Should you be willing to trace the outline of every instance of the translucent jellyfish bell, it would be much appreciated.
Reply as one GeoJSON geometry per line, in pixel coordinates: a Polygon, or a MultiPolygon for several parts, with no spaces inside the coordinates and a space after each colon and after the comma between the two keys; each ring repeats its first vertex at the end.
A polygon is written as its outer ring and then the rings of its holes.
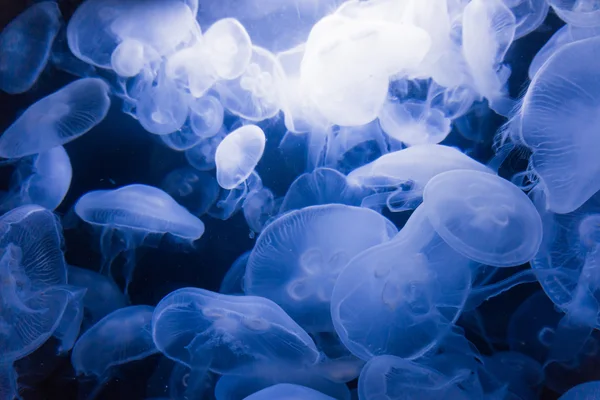
{"type": "Polygon", "coordinates": [[[539,184],[545,195],[548,209],[557,213],[566,214],[578,208],[600,189],[600,182],[592,178],[600,171],[600,162],[591,151],[596,145],[596,124],[588,118],[600,101],[597,90],[598,78],[597,58],[591,55],[600,53],[600,37],[594,37],[567,45],[558,50],[540,69],[531,83],[523,100],[520,119],[521,125],[519,140],[531,149],[530,167],[539,180],[539,184]]]}
{"type": "Polygon", "coordinates": [[[185,157],[189,164],[194,168],[200,171],[207,171],[215,169],[215,160],[216,150],[227,134],[227,132],[222,128],[219,132],[212,136],[201,140],[194,146],[185,151],[185,157]]]}
{"type": "Polygon", "coordinates": [[[533,259],[541,245],[543,232],[541,218],[534,205],[522,191],[511,183],[495,175],[477,171],[455,170],[437,175],[429,181],[423,192],[423,204],[427,211],[429,220],[439,235],[457,251],[470,259],[482,264],[500,267],[520,265],[533,259]]]}
{"type": "Polygon", "coordinates": [[[293,400],[297,399],[310,400],[333,400],[334,398],[312,389],[303,386],[292,384],[279,384],[267,388],[253,394],[245,398],[244,400],[267,400],[276,398],[280,400],[293,400]]]}
{"type": "Polygon", "coordinates": [[[189,115],[191,128],[197,137],[208,138],[215,136],[223,126],[224,110],[219,100],[213,96],[207,95],[190,102],[190,110],[189,115]]]}
{"type": "Polygon", "coordinates": [[[83,78],[72,83],[33,104],[0,136],[0,157],[9,158],[18,158],[46,151],[74,140],[90,130],[104,119],[110,106],[110,100],[108,96],[109,88],[105,82],[96,78],[83,78]]]}
{"type": "Polygon", "coordinates": [[[191,100],[187,94],[176,87],[173,82],[163,75],[158,77],[157,85],[150,85],[140,94],[136,109],[136,115],[144,129],[151,133],[162,135],[173,133],[182,127],[188,118],[188,103],[191,100]]]}
{"type": "Polygon", "coordinates": [[[215,160],[217,171],[216,175],[218,183],[222,188],[230,190],[242,184],[251,174],[261,158],[265,149],[266,139],[265,135],[262,129],[255,125],[245,125],[228,134],[218,146],[215,155],[215,160]]]}
{"type": "Polygon", "coordinates": [[[574,387],[562,395],[558,400],[569,400],[590,399],[594,399],[600,397],[600,381],[592,381],[583,383],[574,387]]]}
{"type": "Polygon", "coordinates": [[[13,94],[26,92],[34,85],[46,65],[49,58],[53,42],[61,26],[61,15],[58,5],[51,1],[44,1],[32,5],[19,15],[5,27],[0,34],[0,90],[13,94]]]}
{"type": "Polygon", "coordinates": [[[205,213],[216,201],[219,195],[220,190],[217,182],[213,176],[205,172],[199,171],[190,167],[183,167],[172,171],[164,178],[161,187],[176,201],[183,206],[194,215],[199,217],[205,213]]]}
{"type": "Polygon", "coordinates": [[[207,366],[211,370],[221,374],[254,371],[262,366],[277,363],[300,366],[313,364],[318,360],[319,354],[311,337],[291,319],[281,308],[271,301],[262,297],[224,295],[197,288],[184,288],[171,293],[161,300],[157,306],[152,321],[153,338],[159,350],[168,357],[189,367],[207,366]]]}
{"type": "Polygon", "coordinates": [[[547,0],[550,5],[559,17],[564,21],[572,26],[585,27],[593,27],[600,26],[600,3],[596,0],[547,0]]]}
{"type": "Polygon", "coordinates": [[[101,231],[101,246],[104,272],[109,272],[112,262],[122,252],[127,252],[128,261],[125,267],[126,281],[127,287],[131,280],[135,263],[132,254],[137,247],[168,234],[185,242],[190,243],[200,238],[204,232],[204,224],[163,191],[154,187],[138,184],[134,184],[113,190],[101,190],[89,192],[82,196],[76,203],[74,208],[77,215],[83,220],[101,231]]]}
{"type": "Polygon", "coordinates": [[[93,376],[101,380],[108,379],[111,368],[133,361],[142,359],[158,352],[152,340],[151,322],[154,308],[150,306],[130,306],[115,311],[105,317],[80,336],[74,347],[70,358],[77,373],[93,376]]]}
{"type": "Polygon", "coordinates": [[[19,160],[17,167],[11,179],[11,186],[9,191],[2,199],[3,211],[27,204],[38,204],[49,210],[53,210],[60,205],[70,187],[72,175],[72,169],[68,155],[62,146],[57,146],[45,152],[19,160]]]}
{"type": "Polygon", "coordinates": [[[207,47],[206,51],[210,61],[217,76],[221,79],[231,80],[237,78],[243,74],[250,61],[252,54],[252,45],[250,37],[241,23],[237,20],[233,18],[224,18],[216,22],[207,29],[203,36],[203,43],[207,47]]]}
{"type": "Polygon", "coordinates": [[[336,204],[303,208],[283,215],[267,226],[260,236],[248,260],[244,281],[245,293],[262,296],[277,302],[296,321],[310,332],[332,331],[329,303],[334,285],[340,272],[353,257],[368,248],[387,241],[396,234],[397,230],[390,221],[372,210],[336,204]]]}
{"type": "Polygon", "coordinates": [[[544,22],[550,6],[546,0],[503,0],[507,6],[515,16],[516,22],[515,40],[524,36],[536,30],[544,22]]]}
{"type": "Polygon", "coordinates": [[[246,266],[249,257],[252,251],[247,251],[238,257],[227,271],[220,285],[219,293],[226,294],[244,294],[243,284],[246,266]]]}
{"type": "Polygon", "coordinates": [[[124,39],[114,50],[111,55],[111,67],[119,76],[126,77],[132,77],[140,73],[143,68],[146,61],[144,57],[144,44],[134,39],[124,39]]]}

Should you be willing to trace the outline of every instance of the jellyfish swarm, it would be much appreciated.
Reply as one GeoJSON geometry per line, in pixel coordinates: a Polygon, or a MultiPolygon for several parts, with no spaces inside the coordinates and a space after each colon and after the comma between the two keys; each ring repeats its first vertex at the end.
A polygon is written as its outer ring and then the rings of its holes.
{"type": "Polygon", "coordinates": [[[0,34],[0,90],[12,94],[24,93],[33,86],[44,69],[48,61],[53,42],[61,26],[61,14],[58,6],[55,2],[45,1],[32,5],[7,25],[0,34]]]}
{"type": "Polygon", "coordinates": [[[108,96],[109,87],[103,80],[96,78],[83,78],[72,83],[33,104],[0,136],[0,157],[13,159],[44,152],[74,140],[90,130],[104,119],[110,106],[110,100],[108,96]]]}
{"type": "Polygon", "coordinates": [[[374,356],[387,354],[409,359],[420,357],[439,342],[447,333],[460,314],[470,293],[472,274],[471,267],[481,264],[501,267],[517,265],[527,262],[535,256],[542,239],[542,223],[539,215],[527,196],[509,182],[489,173],[466,170],[455,170],[442,173],[432,178],[425,187],[423,204],[416,209],[398,235],[390,241],[370,248],[354,257],[342,271],[334,285],[331,301],[331,315],[335,329],[341,340],[352,353],[363,360],[368,360],[374,356]],[[367,318],[371,321],[368,325],[360,323],[367,318]]]}
{"type": "Polygon", "coordinates": [[[217,171],[216,175],[219,185],[223,188],[229,190],[233,189],[243,183],[251,174],[261,158],[264,152],[266,140],[265,135],[262,129],[255,125],[245,125],[228,134],[218,146],[215,155],[215,160],[217,171]]]}
{"type": "Polygon", "coordinates": [[[232,373],[239,374],[247,373],[268,365],[279,364],[283,369],[287,365],[297,366],[312,365],[318,360],[319,354],[311,337],[277,305],[268,299],[252,296],[223,295],[202,289],[184,288],[171,293],[161,300],[155,310],[152,322],[152,329],[154,341],[158,349],[166,356],[193,369],[209,369],[214,372],[222,374],[232,373]]]}
{"type": "Polygon", "coordinates": [[[135,265],[135,248],[142,246],[156,246],[162,237],[167,234],[185,243],[190,243],[200,238],[204,232],[204,224],[162,190],[147,185],[135,184],[112,190],[100,190],[87,193],[78,200],[74,208],[77,215],[83,220],[100,232],[100,244],[103,260],[102,271],[110,275],[113,262],[120,253],[124,251],[127,260],[124,268],[126,292],[132,278],[135,265]]]}
{"type": "Polygon", "coordinates": [[[569,44],[556,51],[540,69],[533,79],[523,100],[520,116],[517,120],[519,134],[516,140],[531,148],[530,168],[539,180],[540,189],[545,193],[546,207],[553,212],[564,214],[572,212],[583,204],[596,192],[600,189],[600,182],[594,178],[600,171],[600,163],[592,150],[598,143],[594,118],[600,99],[597,88],[598,81],[598,69],[600,49],[600,38],[596,37],[569,44]]]}

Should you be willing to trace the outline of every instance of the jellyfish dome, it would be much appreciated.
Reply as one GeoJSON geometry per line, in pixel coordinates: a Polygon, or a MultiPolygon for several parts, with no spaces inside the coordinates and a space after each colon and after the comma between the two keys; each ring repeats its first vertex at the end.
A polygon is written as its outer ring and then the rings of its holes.
{"type": "Polygon", "coordinates": [[[575,386],[560,397],[559,400],[567,400],[590,399],[594,399],[600,397],[600,381],[591,381],[575,386]]]}
{"type": "Polygon", "coordinates": [[[215,155],[215,160],[217,171],[217,181],[222,188],[230,190],[235,188],[245,181],[251,175],[262,156],[265,148],[266,139],[263,130],[255,125],[245,125],[228,134],[218,146],[215,155]]]}
{"type": "Polygon", "coordinates": [[[276,398],[282,400],[293,400],[297,399],[310,400],[333,400],[334,398],[312,389],[303,386],[292,384],[279,384],[267,388],[253,394],[245,398],[244,400],[267,400],[276,398]]]}
{"type": "Polygon", "coordinates": [[[0,137],[0,157],[9,158],[18,158],[46,151],[74,140],[90,130],[104,119],[110,106],[109,87],[103,80],[96,78],[83,78],[68,85],[56,92],[40,100],[28,108],[0,137]]]}
{"type": "Polygon", "coordinates": [[[600,3],[596,0],[547,0],[549,4],[561,19],[570,25],[580,27],[593,27],[600,26],[600,3]]]}
{"type": "Polygon", "coordinates": [[[313,364],[319,359],[319,354],[310,336],[299,326],[277,305],[271,301],[262,297],[226,295],[195,288],[184,288],[171,293],[161,300],[157,306],[152,321],[152,332],[157,348],[166,356],[191,368],[198,367],[206,367],[217,373],[242,373],[255,370],[266,364],[277,363],[300,366],[313,364]]]}
{"type": "Polygon", "coordinates": [[[337,204],[308,207],[285,214],[267,226],[260,236],[248,260],[244,280],[245,293],[266,297],[277,303],[295,320],[309,332],[332,331],[329,308],[329,302],[333,288],[339,274],[350,260],[362,251],[391,239],[398,232],[391,222],[373,210],[337,204]]]}
{"type": "Polygon", "coordinates": [[[599,58],[594,56],[600,53],[600,38],[594,37],[566,45],[556,51],[540,69],[533,79],[523,100],[521,112],[520,140],[531,149],[530,167],[539,180],[539,184],[546,195],[546,207],[553,212],[565,214],[575,210],[600,189],[600,183],[594,178],[600,171],[600,162],[590,151],[597,146],[596,124],[590,118],[600,101],[597,88],[599,58]]]}

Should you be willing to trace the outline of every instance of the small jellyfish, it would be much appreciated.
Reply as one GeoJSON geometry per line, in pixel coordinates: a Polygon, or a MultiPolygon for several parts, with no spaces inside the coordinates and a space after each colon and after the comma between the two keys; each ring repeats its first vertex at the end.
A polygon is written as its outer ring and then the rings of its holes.
{"type": "Polygon", "coordinates": [[[568,24],[577,27],[595,27],[600,26],[600,2],[597,0],[546,0],[560,18],[568,24]]]}
{"type": "Polygon", "coordinates": [[[329,309],[329,303],[334,285],[340,273],[351,259],[362,251],[378,244],[386,242],[396,234],[397,230],[390,221],[372,210],[336,204],[306,207],[283,215],[267,226],[261,234],[248,260],[244,281],[245,293],[266,297],[280,305],[293,319],[310,332],[333,331],[329,309]]]}
{"type": "Polygon", "coordinates": [[[196,145],[186,150],[185,155],[187,161],[192,167],[200,171],[209,171],[216,168],[215,160],[216,150],[227,134],[225,130],[221,129],[218,133],[210,137],[201,139],[196,145]]]}
{"type": "Polygon", "coordinates": [[[105,82],[97,78],[83,78],[68,85],[56,92],[40,100],[28,108],[0,137],[0,157],[7,158],[18,158],[43,152],[72,141],[86,133],[103,120],[107,114],[110,106],[109,87],[105,82]]]}
{"type": "Polygon", "coordinates": [[[252,251],[247,251],[238,257],[227,271],[222,281],[219,289],[219,293],[224,294],[235,294],[240,295],[244,294],[244,278],[247,262],[252,251]]]}
{"type": "Polygon", "coordinates": [[[319,354],[310,336],[299,326],[276,304],[264,297],[224,295],[197,288],[184,288],[171,293],[161,300],[157,306],[152,321],[152,329],[154,341],[158,349],[166,356],[191,368],[206,366],[212,371],[220,374],[235,373],[246,373],[259,370],[266,366],[276,364],[301,366],[314,364],[319,359],[319,354]]]}
{"type": "Polygon", "coordinates": [[[84,375],[93,376],[99,381],[96,389],[97,393],[111,377],[111,370],[116,367],[130,362],[143,359],[158,352],[152,340],[151,324],[154,307],[143,306],[130,306],[115,311],[105,317],[80,336],[74,347],[71,356],[71,361],[78,375],[84,375]]]}
{"type": "Polygon", "coordinates": [[[529,167],[538,180],[540,188],[545,194],[547,208],[553,212],[564,214],[572,212],[583,204],[600,189],[600,181],[592,178],[600,171],[600,163],[591,150],[596,146],[596,124],[590,118],[600,101],[597,88],[599,58],[591,56],[600,53],[600,37],[595,37],[563,46],[541,67],[531,83],[523,100],[520,116],[515,121],[520,127],[517,142],[526,145],[532,152],[529,167]]]}
{"type": "Polygon", "coordinates": [[[600,397],[600,381],[591,381],[584,383],[580,384],[574,387],[561,396],[558,400],[568,400],[595,399],[600,397]]]}
{"type": "Polygon", "coordinates": [[[541,364],[535,360],[527,356],[517,352],[511,351],[501,351],[483,359],[485,370],[501,385],[506,385],[509,392],[518,398],[525,399],[533,399],[538,398],[538,392],[541,388],[544,378],[544,373],[541,364]]]}
{"type": "Polygon", "coordinates": [[[247,223],[252,232],[256,233],[261,232],[270,219],[277,214],[276,205],[277,207],[273,193],[267,188],[261,188],[261,189],[249,192],[242,205],[243,213],[247,223]]]}
{"type": "Polygon", "coordinates": [[[243,183],[251,175],[262,156],[265,148],[266,139],[263,130],[255,125],[245,125],[228,134],[218,146],[215,155],[215,162],[217,170],[216,174],[219,185],[223,188],[229,190],[233,189],[243,183]]]}
{"type": "Polygon", "coordinates": [[[35,83],[48,62],[53,42],[60,29],[62,20],[58,4],[52,1],[44,1],[32,5],[19,15],[5,27],[0,34],[0,89],[10,94],[16,94],[28,91],[35,83]]]}
{"type": "Polygon", "coordinates": [[[257,122],[274,117],[280,111],[280,95],[276,78],[281,72],[281,67],[273,54],[267,50],[253,45],[251,59],[240,77],[232,80],[219,81],[215,88],[220,96],[223,107],[235,115],[248,120],[257,122]]]}
{"type": "Polygon", "coordinates": [[[68,297],[68,301],[59,324],[53,333],[53,335],[59,342],[57,353],[64,355],[72,349],[80,333],[82,326],[84,315],[84,299],[87,289],[83,288],[63,286],[65,287],[60,287],[67,292],[68,297]]]}
{"type": "Polygon", "coordinates": [[[10,190],[1,199],[2,205],[0,209],[5,211],[25,204],[37,204],[49,210],[54,210],[61,204],[70,187],[72,175],[72,168],[68,155],[62,146],[57,146],[47,151],[19,160],[16,169],[11,178],[10,190]]]}
{"type": "Polygon", "coordinates": [[[215,136],[221,129],[223,125],[224,113],[223,107],[218,99],[211,95],[207,95],[191,101],[189,107],[190,109],[189,114],[190,126],[195,135],[201,138],[209,138],[215,136]]]}
{"type": "Polygon", "coordinates": [[[176,151],[185,151],[190,149],[199,144],[203,139],[196,134],[191,127],[188,119],[185,124],[176,131],[169,134],[163,135],[158,135],[161,141],[168,147],[176,151]]]}
{"type": "Polygon", "coordinates": [[[203,36],[203,44],[207,47],[206,52],[216,74],[220,79],[231,80],[238,78],[243,74],[251,59],[253,53],[251,39],[243,25],[237,20],[233,18],[225,18],[217,21],[207,29],[203,36]]]}
{"type": "Polygon", "coordinates": [[[309,400],[334,400],[334,398],[315,390],[303,386],[292,384],[282,383],[266,388],[247,397],[243,400],[267,400],[271,399],[286,400],[294,400],[298,399],[309,400]]]}
{"type": "Polygon", "coordinates": [[[218,80],[211,64],[208,59],[207,49],[198,42],[194,45],[183,48],[168,57],[165,67],[165,74],[167,78],[175,84],[177,88],[187,90],[195,98],[200,98],[206,95],[218,80]]]}
{"type": "Polygon", "coordinates": [[[89,192],[82,196],[74,206],[75,212],[81,219],[100,231],[100,236],[103,261],[103,272],[109,274],[113,261],[122,252],[126,253],[127,262],[124,270],[127,290],[132,278],[135,264],[134,254],[136,248],[145,245],[150,246],[166,234],[170,235],[186,243],[190,243],[200,238],[204,232],[204,224],[163,191],[154,187],[138,184],[133,184],[113,190],[101,190],[89,192]]]}
{"type": "Polygon", "coordinates": [[[172,171],[164,178],[161,187],[167,193],[178,203],[186,208],[189,212],[198,217],[206,213],[211,206],[217,201],[219,195],[220,189],[218,184],[214,177],[206,172],[199,171],[190,167],[183,167],[172,171]]]}
{"type": "Polygon", "coordinates": [[[119,76],[126,77],[132,77],[138,74],[143,68],[145,63],[144,54],[144,45],[135,39],[124,39],[114,50],[111,55],[111,67],[119,76]]]}
{"type": "Polygon", "coordinates": [[[140,94],[137,102],[136,115],[141,124],[144,129],[151,133],[159,135],[166,135],[177,131],[183,126],[188,117],[188,108],[189,96],[175,87],[175,85],[163,75],[158,77],[158,81],[156,86],[150,85],[140,94]]]}

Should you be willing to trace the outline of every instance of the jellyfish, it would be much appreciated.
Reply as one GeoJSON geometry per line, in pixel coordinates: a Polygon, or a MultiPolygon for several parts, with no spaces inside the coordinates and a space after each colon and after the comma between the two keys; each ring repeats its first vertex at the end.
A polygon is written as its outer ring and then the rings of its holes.
{"type": "Polygon", "coordinates": [[[300,80],[312,102],[330,123],[345,126],[360,126],[373,121],[377,116],[384,103],[388,91],[389,79],[392,75],[412,74],[425,57],[431,45],[431,39],[427,31],[410,24],[390,22],[367,18],[350,18],[336,13],[323,18],[314,25],[307,40],[301,67],[300,80]],[[372,60],[368,64],[361,61],[365,59],[372,60]]]}
{"type": "Polygon", "coordinates": [[[106,277],[96,272],[87,269],[69,265],[68,268],[68,276],[67,280],[68,284],[77,287],[82,288],[86,290],[83,298],[83,306],[84,310],[83,319],[81,326],[82,331],[85,331],[95,324],[107,315],[119,309],[126,307],[128,301],[114,282],[106,277]]]}
{"type": "Polygon", "coordinates": [[[588,399],[592,399],[596,398],[600,396],[600,381],[591,381],[584,383],[580,384],[574,387],[561,396],[558,400],[569,400],[588,399]]]}
{"type": "Polygon", "coordinates": [[[216,74],[221,79],[228,80],[232,80],[241,76],[250,62],[252,55],[252,45],[250,37],[242,24],[236,18],[225,18],[217,21],[207,29],[203,36],[203,44],[207,47],[206,52],[216,74]]]}
{"type": "Polygon", "coordinates": [[[345,176],[336,170],[328,168],[317,168],[314,171],[300,175],[291,185],[286,194],[280,208],[280,213],[315,205],[332,204],[342,204],[354,206],[360,206],[362,199],[371,192],[367,189],[363,189],[358,186],[350,186],[347,182],[345,176]]]}
{"type": "Polygon", "coordinates": [[[200,171],[208,171],[216,168],[215,160],[216,150],[227,134],[225,130],[221,129],[218,133],[210,137],[202,139],[194,146],[185,151],[185,158],[192,167],[200,171]]]}
{"type": "Polygon", "coordinates": [[[3,195],[1,199],[2,205],[1,209],[5,211],[25,204],[37,204],[49,210],[54,210],[61,204],[70,187],[72,175],[72,169],[68,155],[62,146],[57,146],[47,151],[19,160],[15,171],[12,176],[9,192],[3,195]]]}
{"type": "Polygon", "coordinates": [[[502,64],[507,51],[515,37],[516,25],[516,20],[515,16],[502,0],[473,0],[464,8],[462,33],[463,55],[468,66],[475,90],[483,97],[487,99],[492,109],[501,115],[508,115],[514,105],[507,95],[505,86],[511,72],[509,68],[502,64]]]}
{"type": "Polygon", "coordinates": [[[209,138],[217,135],[223,125],[224,111],[223,107],[218,99],[210,95],[206,95],[191,102],[189,106],[190,108],[189,116],[191,129],[197,137],[204,138],[209,138]]]}
{"type": "Polygon", "coordinates": [[[247,195],[242,204],[242,208],[246,222],[251,230],[251,232],[258,233],[262,231],[272,217],[273,218],[277,213],[277,205],[273,194],[268,188],[261,188],[260,190],[252,191],[247,195]]]}
{"type": "Polygon", "coordinates": [[[266,400],[276,398],[280,400],[293,400],[297,399],[314,400],[333,400],[334,398],[315,390],[299,385],[282,383],[266,388],[247,397],[243,400],[266,400]]]}
{"type": "Polygon", "coordinates": [[[392,400],[406,398],[432,399],[447,398],[468,400],[472,397],[461,388],[458,383],[453,381],[452,377],[448,377],[431,367],[390,355],[383,355],[372,358],[365,366],[360,375],[358,385],[359,398],[367,400],[372,399],[381,399],[392,400]]]}
{"type": "Polygon", "coordinates": [[[198,217],[206,213],[211,206],[217,201],[220,190],[215,178],[206,172],[199,171],[190,167],[183,167],[172,171],[164,178],[161,186],[165,192],[169,194],[175,201],[186,208],[189,212],[198,217]]]}
{"type": "Polygon", "coordinates": [[[182,90],[186,90],[195,98],[203,98],[218,80],[212,65],[208,59],[207,48],[200,43],[196,43],[190,46],[182,48],[168,57],[166,63],[164,71],[166,77],[175,84],[178,89],[182,90]]]}
{"type": "Polygon", "coordinates": [[[267,226],[261,234],[248,260],[244,281],[244,289],[247,294],[258,295],[271,299],[283,308],[290,316],[309,332],[333,331],[329,309],[329,304],[333,287],[340,273],[351,259],[362,251],[387,241],[398,232],[391,222],[372,210],[336,204],[325,205],[308,207],[285,214],[267,226]]]}
{"type": "Polygon", "coordinates": [[[227,271],[221,282],[219,293],[231,295],[235,294],[240,295],[244,294],[244,276],[248,259],[252,251],[247,251],[239,256],[230,267],[227,271]]]}
{"type": "Polygon", "coordinates": [[[189,118],[179,129],[174,132],[168,134],[162,135],[158,135],[161,141],[168,147],[176,151],[185,151],[190,149],[197,145],[202,141],[201,137],[197,136],[190,125],[189,118]]]}
{"type": "Polygon", "coordinates": [[[549,10],[549,3],[545,0],[503,0],[505,4],[515,16],[516,23],[515,34],[515,40],[525,36],[534,31],[543,23],[549,10]]]}
{"type": "Polygon", "coordinates": [[[121,43],[120,42],[111,54],[111,67],[119,76],[126,77],[132,77],[140,73],[143,68],[145,63],[144,44],[134,39],[125,38],[121,43]]]}
{"type": "Polygon", "coordinates": [[[140,55],[141,50],[144,64],[157,60],[161,57],[170,55],[182,46],[194,43],[200,37],[200,29],[194,18],[193,11],[184,0],[159,0],[145,1],[137,0],[124,2],[117,0],[88,0],[76,9],[67,26],[67,35],[69,47],[75,56],[89,64],[102,68],[112,69],[112,60],[116,60],[117,70],[133,73],[141,62],[140,55]]]}
{"type": "Polygon", "coordinates": [[[494,354],[488,357],[484,357],[484,365],[487,372],[497,380],[500,385],[507,385],[509,392],[521,399],[531,399],[538,398],[537,393],[541,388],[544,378],[544,373],[541,364],[535,360],[527,356],[517,352],[511,351],[503,351],[494,354]]]}
{"type": "Polygon", "coordinates": [[[600,164],[590,151],[595,147],[595,132],[596,126],[587,116],[600,101],[596,89],[597,75],[596,58],[589,56],[600,52],[600,37],[578,41],[562,47],[541,67],[531,83],[523,100],[519,121],[521,125],[517,142],[522,143],[532,151],[530,159],[530,169],[539,181],[540,188],[545,194],[546,206],[550,211],[562,214],[570,213],[582,205],[595,193],[600,189],[600,181],[593,178],[600,170],[600,164]]]}
{"type": "Polygon", "coordinates": [[[442,172],[459,169],[472,170],[493,173],[491,169],[471,158],[454,148],[441,145],[419,145],[386,154],[372,162],[354,170],[347,175],[347,182],[352,186],[357,186],[374,190],[380,192],[364,199],[362,205],[377,208],[386,203],[390,211],[401,211],[413,209],[420,204],[423,190],[429,180],[442,172]]]}
{"type": "Polygon", "coordinates": [[[262,157],[265,147],[266,140],[265,135],[262,129],[255,125],[245,125],[228,134],[218,146],[215,155],[215,162],[217,170],[216,174],[219,185],[223,188],[229,190],[233,189],[243,183],[251,174],[262,157]]]}
{"type": "Polygon", "coordinates": [[[577,27],[593,27],[600,26],[600,4],[595,0],[546,0],[560,18],[568,24],[577,27]]]}
{"type": "Polygon", "coordinates": [[[80,336],[74,347],[71,356],[71,361],[77,374],[95,377],[99,382],[95,390],[97,394],[109,379],[113,368],[134,361],[143,359],[158,352],[152,340],[151,324],[154,307],[141,305],[143,306],[131,306],[119,309],[106,316],[80,336]]]}
{"type": "Polygon", "coordinates": [[[63,286],[62,288],[67,292],[68,297],[68,301],[60,322],[53,334],[54,337],[59,341],[59,345],[57,349],[58,354],[65,354],[72,349],[80,333],[84,316],[84,299],[87,289],[85,288],[63,286]]]}
{"type": "Polygon", "coordinates": [[[276,79],[281,73],[281,68],[275,56],[267,50],[256,46],[252,46],[252,54],[249,62],[242,74],[237,79],[221,81],[216,85],[216,89],[220,96],[223,107],[235,115],[248,120],[257,122],[274,117],[280,111],[280,94],[276,79]]]}
{"type": "Polygon", "coordinates": [[[157,305],[152,321],[152,334],[157,348],[166,356],[191,368],[208,367],[211,371],[221,374],[244,374],[273,364],[302,366],[314,364],[319,359],[319,354],[310,336],[299,326],[277,305],[271,301],[262,297],[226,295],[195,288],[183,288],[169,294],[157,305]]]}
{"type": "Polygon", "coordinates": [[[32,5],[7,25],[0,33],[0,90],[12,94],[25,93],[35,84],[48,61],[53,42],[61,26],[62,18],[58,5],[51,1],[44,1],[32,5]]]}
{"type": "Polygon", "coordinates": [[[56,92],[40,100],[28,108],[0,137],[0,156],[6,158],[18,158],[47,151],[54,147],[62,145],[76,139],[90,130],[104,119],[110,106],[110,100],[108,96],[108,85],[102,80],[95,78],[83,78],[68,85],[56,92]]]}
{"type": "Polygon", "coordinates": [[[2,284],[0,288],[0,298],[2,306],[0,314],[0,364],[10,363],[33,352],[53,334],[61,321],[70,299],[68,290],[62,288],[66,283],[66,267],[62,251],[62,229],[57,219],[51,212],[36,205],[25,205],[9,211],[0,218],[0,277],[2,284]]]}
{"type": "Polygon", "coordinates": [[[168,392],[170,400],[183,400],[195,398],[200,399],[210,395],[214,390],[216,378],[211,372],[204,368],[195,369],[191,369],[179,363],[174,363],[170,360],[166,358],[164,359],[171,361],[174,365],[170,374],[168,382],[168,392]]]}
{"type": "Polygon", "coordinates": [[[121,252],[125,252],[127,261],[124,270],[126,283],[125,287],[126,291],[132,279],[135,262],[134,252],[136,248],[145,245],[149,246],[156,245],[162,236],[168,234],[184,243],[190,243],[200,238],[204,232],[204,223],[190,213],[165,192],[152,186],[134,184],[111,190],[101,190],[89,192],[82,196],[74,206],[75,212],[81,219],[100,231],[100,244],[103,260],[102,272],[111,274],[111,265],[115,259],[121,252]]]}

